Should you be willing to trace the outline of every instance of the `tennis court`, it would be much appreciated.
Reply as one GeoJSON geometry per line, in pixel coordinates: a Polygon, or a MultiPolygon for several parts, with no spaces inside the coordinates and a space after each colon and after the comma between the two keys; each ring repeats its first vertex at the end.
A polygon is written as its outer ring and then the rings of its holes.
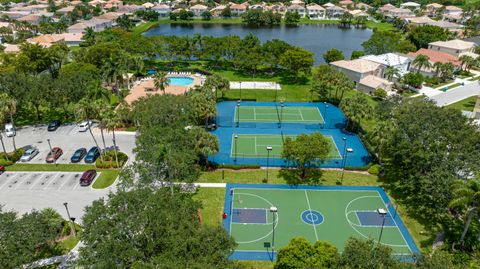
{"type": "MultiPolygon", "coordinates": [[[[297,135],[292,135],[258,134],[234,134],[232,137],[231,157],[241,156],[242,157],[248,157],[265,158],[269,157],[274,158],[281,158],[281,154],[283,149],[283,141],[288,137],[295,139],[297,135]],[[273,148],[268,153],[267,147],[273,148]]],[[[329,159],[343,159],[332,136],[325,136],[330,143],[330,150],[329,159]]]]}
{"type": "Polygon", "coordinates": [[[241,122],[273,122],[296,123],[324,123],[324,120],[318,108],[318,107],[289,106],[288,106],[237,106],[235,109],[235,120],[241,122]]]}
{"type": "Polygon", "coordinates": [[[303,237],[313,243],[318,240],[324,240],[330,242],[342,251],[348,237],[369,238],[391,247],[396,255],[400,255],[407,259],[419,251],[399,216],[390,202],[388,197],[380,187],[311,186],[265,185],[241,184],[228,184],[227,188],[224,209],[227,217],[223,222],[224,227],[235,239],[238,245],[231,259],[260,260],[272,259],[272,253],[288,244],[293,237],[303,237]],[[382,215],[378,209],[386,209],[386,214],[382,215]]]}

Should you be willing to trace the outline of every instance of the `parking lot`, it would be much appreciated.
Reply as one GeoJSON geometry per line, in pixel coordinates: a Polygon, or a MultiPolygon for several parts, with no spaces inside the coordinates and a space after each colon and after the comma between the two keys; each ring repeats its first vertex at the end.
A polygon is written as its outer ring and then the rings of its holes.
{"type": "MultiPolygon", "coordinates": [[[[61,125],[56,131],[48,132],[46,124],[41,126],[30,126],[17,129],[17,134],[15,138],[17,147],[22,147],[28,145],[36,146],[39,150],[39,154],[29,161],[29,163],[45,163],[45,159],[49,151],[49,147],[47,139],[50,139],[51,147],[59,147],[63,150],[63,154],[56,162],[62,164],[70,163],[70,159],[76,149],[84,147],[88,150],[95,145],[95,144],[89,132],[79,132],[79,128],[75,125],[61,125]]],[[[116,134],[117,145],[120,151],[126,153],[131,160],[133,157],[133,149],[135,146],[135,138],[134,134],[126,134],[121,132],[116,134]]],[[[105,145],[108,147],[113,147],[112,133],[104,131],[105,145]]],[[[99,128],[92,128],[93,132],[99,146],[103,149],[103,144],[99,128]]],[[[13,150],[13,143],[12,138],[4,136],[4,140],[8,152],[13,150]]],[[[80,163],[84,163],[82,160],[80,163]]]]}
{"type": "MultiPolygon", "coordinates": [[[[76,172],[6,172],[0,175],[0,205],[3,205],[5,210],[15,210],[21,214],[29,212],[33,209],[40,210],[47,207],[54,208],[67,219],[67,215],[63,203],[67,201],[71,215],[77,218],[79,223],[84,213],[84,207],[91,204],[95,200],[106,195],[112,187],[102,190],[91,189],[91,185],[84,187],[80,186],[79,181],[82,173],[76,172]]],[[[98,173],[96,179],[102,174],[98,173]]]]}

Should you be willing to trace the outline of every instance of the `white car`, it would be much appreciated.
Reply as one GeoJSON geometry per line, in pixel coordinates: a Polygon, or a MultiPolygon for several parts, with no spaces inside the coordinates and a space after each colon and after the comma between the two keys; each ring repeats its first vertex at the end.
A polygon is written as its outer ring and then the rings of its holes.
{"type": "Polygon", "coordinates": [[[33,147],[32,147],[28,149],[27,149],[23,155],[21,156],[20,161],[25,162],[27,162],[34,158],[35,156],[39,154],[39,150],[37,148],[33,147]]]}
{"type": "Polygon", "coordinates": [[[92,124],[92,122],[90,121],[85,121],[81,122],[78,126],[79,130],[79,132],[83,132],[87,131],[92,124]]]}
{"type": "Polygon", "coordinates": [[[16,135],[16,131],[13,125],[14,124],[8,123],[6,124],[5,125],[5,133],[7,137],[12,137],[16,135]]]}

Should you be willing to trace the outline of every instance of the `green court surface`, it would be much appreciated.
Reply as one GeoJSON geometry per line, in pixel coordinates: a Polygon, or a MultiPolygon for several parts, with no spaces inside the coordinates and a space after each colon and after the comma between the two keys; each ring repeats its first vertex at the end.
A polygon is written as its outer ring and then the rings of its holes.
{"type": "Polygon", "coordinates": [[[324,123],[322,115],[317,107],[284,107],[282,108],[278,106],[241,106],[235,108],[235,121],[246,122],[274,122],[297,123],[324,123]]]}
{"type": "MultiPolygon", "coordinates": [[[[283,149],[283,140],[290,136],[293,140],[297,136],[288,135],[284,135],[282,139],[282,135],[268,134],[239,134],[236,142],[233,134],[232,138],[231,157],[235,157],[235,153],[239,157],[244,157],[267,158],[268,156],[267,146],[273,147],[269,155],[269,156],[273,158],[281,158],[281,154],[283,149]]],[[[328,138],[331,145],[331,150],[329,155],[329,159],[342,159],[341,155],[336,144],[331,136],[324,136],[328,138]]]]}
{"type": "Polygon", "coordinates": [[[386,193],[372,189],[359,190],[337,187],[322,189],[295,189],[269,188],[267,184],[262,188],[254,188],[232,187],[233,191],[226,195],[232,197],[225,200],[231,205],[229,220],[227,228],[238,244],[236,251],[249,255],[267,252],[264,243],[272,241],[273,219],[275,214],[275,231],[274,246],[276,250],[286,246],[293,237],[303,237],[313,243],[318,240],[325,240],[336,246],[341,253],[348,237],[369,238],[378,241],[382,225],[384,226],[380,243],[391,247],[396,255],[410,255],[418,250],[400,219],[392,210],[382,197],[386,193]],[[384,220],[378,212],[379,207],[389,210],[384,220]],[[269,209],[274,206],[278,209],[277,213],[271,213],[269,209]]]}

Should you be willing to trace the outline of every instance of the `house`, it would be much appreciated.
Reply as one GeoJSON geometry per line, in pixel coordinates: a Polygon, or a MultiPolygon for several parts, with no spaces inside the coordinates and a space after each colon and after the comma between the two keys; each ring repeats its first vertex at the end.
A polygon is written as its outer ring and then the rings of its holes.
{"type": "Polygon", "coordinates": [[[108,12],[96,17],[95,18],[108,20],[115,21],[125,13],[115,12],[108,12]]]}
{"type": "Polygon", "coordinates": [[[306,6],[307,12],[308,17],[311,19],[325,19],[326,14],[326,10],[322,6],[313,3],[306,6]]]}
{"type": "Polygon", "coordinates": [[[249,7],[251,8],[249,9],[254,10],[258,10],[262,11],[266,9],[264,4],[255,4],[249,7]]]}
{"type": "Polygon", "coordinates": [[[84,33],[87,28],[92,28],[95,32],[99,32],[104,30],[113,26],[113,22],[114,21],[110,20],[95,18],[95,17],[89,20],[79,22],[69,27],[68,28],[68,33],[84,33]]]}
{"type": "Polygon", "coordinates": [[[49,34],[45,35],[41,35],[36,37],[30,38],[26,40],[28,43],[42,45],[40,46],[46,47],[50,47],[51,45],[59,43],[63,41],[63,37],[62,37],[58,35],[49,34]]]}
{"type": "Polygon", "coordinates": [[[238,4],[234,3],[231,3],[229,7],[230,7],[232,15],[235,16],[240,16],[246,12],[248,7],[245,3],[238,4]]]}
{"type": "Polygon", "coordinates": [[[354,6],[354,2],[351,0],[341,0],[343,1],[339,1],[339,5],[344,8],[347,8],[348,6],[352,7],[354,6]]]}
{"type": "Polygon", "coordinates": [[[294,13],[297,12],[300,16],[301,17],[305,17],[306,15],[306,11],[305,7],[300,5],[295,4],[287,7],[287,11],[290,12],[294,13]]]}
{"type": "Polygon", "coordinates": [[[193,13],[195,17],[201,17],[202,13],[206,11],[208,11],[208,7],[204,5],[199,4],[195,4],[197,5],[191,6],[189,10],[193,13]]]}
{"type": "Polygon", "coordinates": [[[3,51],[5,53],[10,53],[15,54],[20,52],[20,47],[19,45],[11,44],[3,44],[4,48],[5,47],[3,51]]]}
{"type": "Polygon", "coordinates": [[[120,12],[128,15],[132,15],[137,11],[141,10],[145,10],[146,8],[140,5],[123,5],[117,9],[117,12],[120,12]]]}
{"type": "Polygon", "coordinates": [[[104,6],[105,9],[113,9],[111,8],[117,9],[122,6],[123,6],[123,2],[119,0],[110,0],[106,2],[104,6]]]}
{"type": "Polygon", "coordinates": [[[0,15],[1,17],[5,17],[11,20],[16,20],[29,14],[28,12],[20,12],[4,11],[5,12],[1,12],[0,15]]]}
{"type": "Polygon", "coordinates": [[[342,8],[337,6],[326,7],[326,17],[330,19],[335,18],[339,18],[345,13],[345,9],[342,8]]]}
{"type": "Polygon", "coordinates": [[[392,67],[398,70],[400,76],[402,76],[409,72],[410,67],[412,59],[395,53],[387,53],[380,55],[367,55],[360,58],[363,59],[380,64],[382,66],[382,70],[381,77],[385,78],[384,70],[388,67],[392,67]]]}
{"type": "Polygon", "coordinates": [[[380,13],[384,14],[385,16],[387,13],[387,12],[393,9],[395,9],[395,6],[394,6],[390,4],[386,4],[380,8],[379,9],[380,13]]]}
{"type": "Polygon", "coordinates": [[[275,13],[279,13],[282,14],[286,12],[286,7],[281,3],[277,4],[275,4],[271,6],[268,6],[267,9],[275,13]]]}
{"type": "Polygon", "coordinates": [[[220,17],[221,15],[221,14],[226,7],[225,5],[219,5],[215,7],[210,10],[210,11],[214,17],[220,17]]]}
{"type": "Polygon", "coordinates": [[[444,7],[443,5],[436,3],[433,3],[426,5],[425,10],[425,14],[430,17],[436,17],[438,12],[444,7]]]}
{"type": "Polygon", "coordinates": [[[385,79],[381,78],[382,69],[382,65],[365,59],[356,59],[354,60],[343,60],[337,61],[330,63],[333,68],[343,73],[353,81],[354,81],[356,88],[361,91],[369,94],[373,94],[376,89],[381,88],[386,90],[387,92],[391,90],[393,83],[385,79]]]}
{"type": "Polygon", "coordinates": [[[19,6],[18,7],[10,8],[10,11],[17,12],[26,12],[30,14],[43,12],[47,12],[48,5],[44,4],[39,4],[35,5],[19,6]]]}
{"type": "Polygon", "coordinates": [[[356,4],[355,3],[355,8],[365,11],[367,11],[371,9],[372,7],[369,5],[365,3],[361,2],[356,4]]]}
{"type": "Polygon", "coordinates": [[[443,15],[461,15],[463,12],[464,11],[460,8],[455,6],[451,6],[451,5],[449,6],[445,6],[445,8],[443,12],[443,15]]]}
{"type": "Polygon", "coordinates": [[[335,5],[329,2],[330,3],[327,3],[321,6],[324,7],[325,9],[329,7],[334,7],[335,5]]]}
{"type": "Polygon", "coordinates": [[[423,17],[417,17],[405,18],[406,22],[412,25],[418,26],[422,26],[429,25],[436,26],[449,30],[462,28],[462,26],[458,24],[446,21],[440,21],[434,20],[426,16],[421,16],[423,17]]]}
{"type": "Polygon", "coordinates": [[[305,5],[304,1],[300,0],[293,0],[289,2],[291,3],[289,4],[294,5],[300,5],[304,6],[305,5]]]}
{"type": "Polygon", "coordinates": [[[43,14],[31,14],[27,15],[17,19],[18,21],[22,21],[30,23],[29,24],[38,26],[41,22],[45,20],[46,16],[43,14]]]}
{"type": "Polygon", "coordinates": [[[417,11],[416,10],[420,9],[421,5],[417,3],[413,2],[407,2],[400,4],[400,7],[405,9],[409,9],[413,11],[417,11]]]}
{"type": "Polygon", "coordinates": [[[171,11],[171,7],[165,4],[157,4],[151,9],[155,11],[159,14],[159,17],[168,17],[170,15],[171,11]]]}
{"type": "MultiPolygon", "coordinates": [[[[461,68],[461,62],[458,57],[445,52],[427,49],[422,48],[416,52],[412,52],[408,53],[408,57],[413,60],[419,55],[424,55],[428,57],[429,61],[432,66],[437,62],[444,63],[452,63],[455,71],[460,70],[461,68]]],[[[436,72],[433,67],[429,68],[424,67],[419,69],[412,63],[410,67],[410,71],[419,71],[422,75],[429,76],[436,76],[436,72]]]]}
{"type": "Polygon", "coordinates": [[[475,52],[476,43],[465,41],[457,39],[454,40],[444,41],[440,41],[429,43],[428,49],[431,50],[444,52],[457,57],[461,57],[463,55],[468,55],[474,57],[472,58],[476,58],[479,56],[473,52],[475,52]]]}
{"type": "Polygon", "coordinates": [[[154,7],[155,5],[149,2],[147,2],[141,5],[146,9],[150,9],[154,7]]]}
{"type": "Polygon", "coordinates": [[[102,0],[94,0],[89,2],[88,1],[88,5],[92,6],[93,7],[99,6],[103,8],[106,2],[102,0]]]}
{"type": "Polygon", "coordinates": [[[386,12],[385,16],[390,19],[397,18],[403,19],[404,18],[415,17],[415,16],[414,12],[409,9],[399,8],[395,8],[386,12]]]}
{"type": "Polygon", "coordinates": [[[66,6],[68,7],[64,7],[57,10],[56,13],[60,14],[61,15],[65,15],[73,11],[75,7],[73,6],[66,6]]]}
{"type": "Polygon", "coordinates": [[[368,18],[369,16],[366,12],[358,9],[354,9],[356,10],[348,10],[347,12],[352,15],[352,16],[356,18],[361,17],[363,17],[368,18]]]}
{"type": "Polygon", "coordinates": [[[471,42],[475,43],[477,46],[480,46],[480,36],[476,36],[472,37],[463,39],[464,41],[471,42]]]}

